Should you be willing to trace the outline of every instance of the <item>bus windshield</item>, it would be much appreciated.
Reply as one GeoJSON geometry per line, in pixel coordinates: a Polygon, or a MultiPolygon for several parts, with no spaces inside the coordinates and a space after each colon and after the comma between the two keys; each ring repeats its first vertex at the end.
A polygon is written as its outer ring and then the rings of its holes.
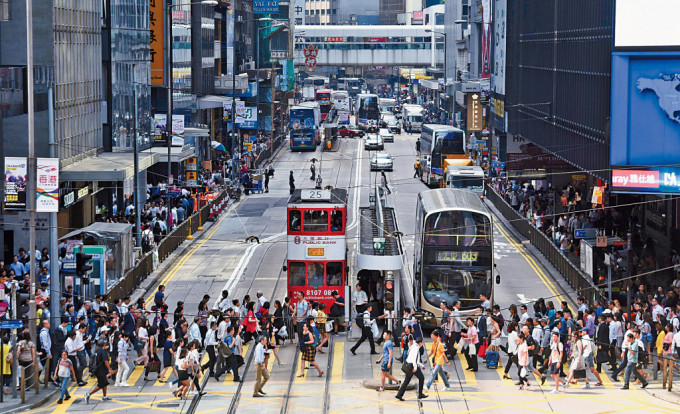
{"type": "Polygon", "coordinates": [[[454,154],[456,155],[465,154],[464,142],[464,138],[463,133],[449,133],[444,137],[438,139],[434,147],[433,151],[442,154],[454,154]]]}
{"type": "Polygon", "coordinates": [[[454,188],[471,189],[478,189],[483,187],[484,183],[484,179],[481,177],[468,177],[453,175],[451,175],[449,182],[450,187],[454,188]]]}
{"type": "Polygon", "coordinates": [[[431,214],[427,219],[425,225],[424,245],[429,246],[441,246],[459,248],[469,247],[473,246],[478,247],[491,247],[490,226],[490,222],[487,216],[482,214],[459,210],[456,211],[445,211],[431,214]]]}

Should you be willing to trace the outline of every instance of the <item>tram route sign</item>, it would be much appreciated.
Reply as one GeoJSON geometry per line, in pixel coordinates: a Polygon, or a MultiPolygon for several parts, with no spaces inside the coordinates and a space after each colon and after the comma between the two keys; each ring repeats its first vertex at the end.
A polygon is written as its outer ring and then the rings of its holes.
{"type": "Polygon", "coordinates": [[[385,238],[373,238],[373,246],[374,250],[381,251],[385,250],[385,238]]]}
{"type": "Polygon", "coordinates": [[[306,189],[302,189],[301,192],[301,200],[306,201],[331,201],[331,190],[306,189]]]}

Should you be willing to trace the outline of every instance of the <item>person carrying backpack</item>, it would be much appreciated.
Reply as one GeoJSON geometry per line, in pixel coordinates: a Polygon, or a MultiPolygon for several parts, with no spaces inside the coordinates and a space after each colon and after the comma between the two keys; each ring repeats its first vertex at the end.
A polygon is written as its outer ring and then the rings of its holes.
{"type": "Polygon", "coordinates": [[[372,310],[372,305],[369,303],[363,312],[356,317],[356,322],[362,333],[361,337],[359,340],[350,350],[353,355],[356,355],[356,349],[368,338],[371,350],[371,354],[378,354],[375,349],[375,345],[371,328],[371,324],[375,322],[370,317],[370,313],[372,310]]]}

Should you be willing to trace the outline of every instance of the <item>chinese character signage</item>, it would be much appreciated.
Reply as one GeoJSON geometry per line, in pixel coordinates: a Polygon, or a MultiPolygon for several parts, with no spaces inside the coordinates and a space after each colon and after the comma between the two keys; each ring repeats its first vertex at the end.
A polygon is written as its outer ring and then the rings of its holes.
{"type": "Polygon", "coordinates": [[[253,14],[264,14],[279,13],[279,5],[278,0],[253,0],[253,14]]]}
{"type": "Polygon", "coordinates": [[[185,129],[185,115],[177,115],[173,114],[172,131],[172,146],[183,146],[185,141],[184,137],[185,129]]]}
{"type": "Polygon", "coordinates": [[[151,85],[163,86],[165,84],[164,79],[164,66],[165,61],[164,48],[164,31],[163,0],[150,0],[150,54],[151,76],[151,85]]]}
{"type": "Polygon", "coordinates": [[[13,157],[5,157],[5,195],[4,199],[5,205],[5,209],[10,210],[22,210],[26,209],[26,197],[27,175],[27,158],[13,157]]]}
{"type": "Polygon", "coordinates": [[[468,93],[467,96],[467,101],[468,105],[467,110],[468,119],[467,128],[468,131],[483,131],[483,107],[480,101],[482,95],[478,93],[468,93]]]}
{"type": "Polygon", "coordinates": [[[59,158],[37,158],[37,173],[36,212],[58,212],[59,208],[59,158]]]}
{"type": "Polygon", "coordinates": [[[612,175],[611,186],[612,192],[621,193],[671,193],[680,194],[680,168],[674,167],[653,167],[651,168],[625,169],[612,169],[612,175]]]}
{"type": "Polygon", "coordinates": [[[257,129],[257,112],[256,107],[245,107],[245,103],[239,107],[238,103],[237,101],[236,114],[236,124],[239,125],[239,128],[246,129],[257,129]]]}

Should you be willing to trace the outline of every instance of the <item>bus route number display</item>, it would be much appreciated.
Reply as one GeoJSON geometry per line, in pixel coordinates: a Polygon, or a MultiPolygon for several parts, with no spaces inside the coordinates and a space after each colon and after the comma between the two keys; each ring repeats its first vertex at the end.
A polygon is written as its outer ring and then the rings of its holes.
{"type": "Polygon", "coordinates": [[[478,252],[470,251],[437,251],[437,262],[476,262],[478,259],[478,252]]]}
{"type": "Polygon", "coordinates": [[[304,201],[331,201],[331,190],[320,190],[316,189],[310,190],[306,190],[302,189],[301,192],[301,199],[304,201]]]}
{"type": "Polygon", "coordinates": [[[308,256],[312,256],[316,257],[320,256],[324,256],[324,248],[308,248],[308,256]]]}

